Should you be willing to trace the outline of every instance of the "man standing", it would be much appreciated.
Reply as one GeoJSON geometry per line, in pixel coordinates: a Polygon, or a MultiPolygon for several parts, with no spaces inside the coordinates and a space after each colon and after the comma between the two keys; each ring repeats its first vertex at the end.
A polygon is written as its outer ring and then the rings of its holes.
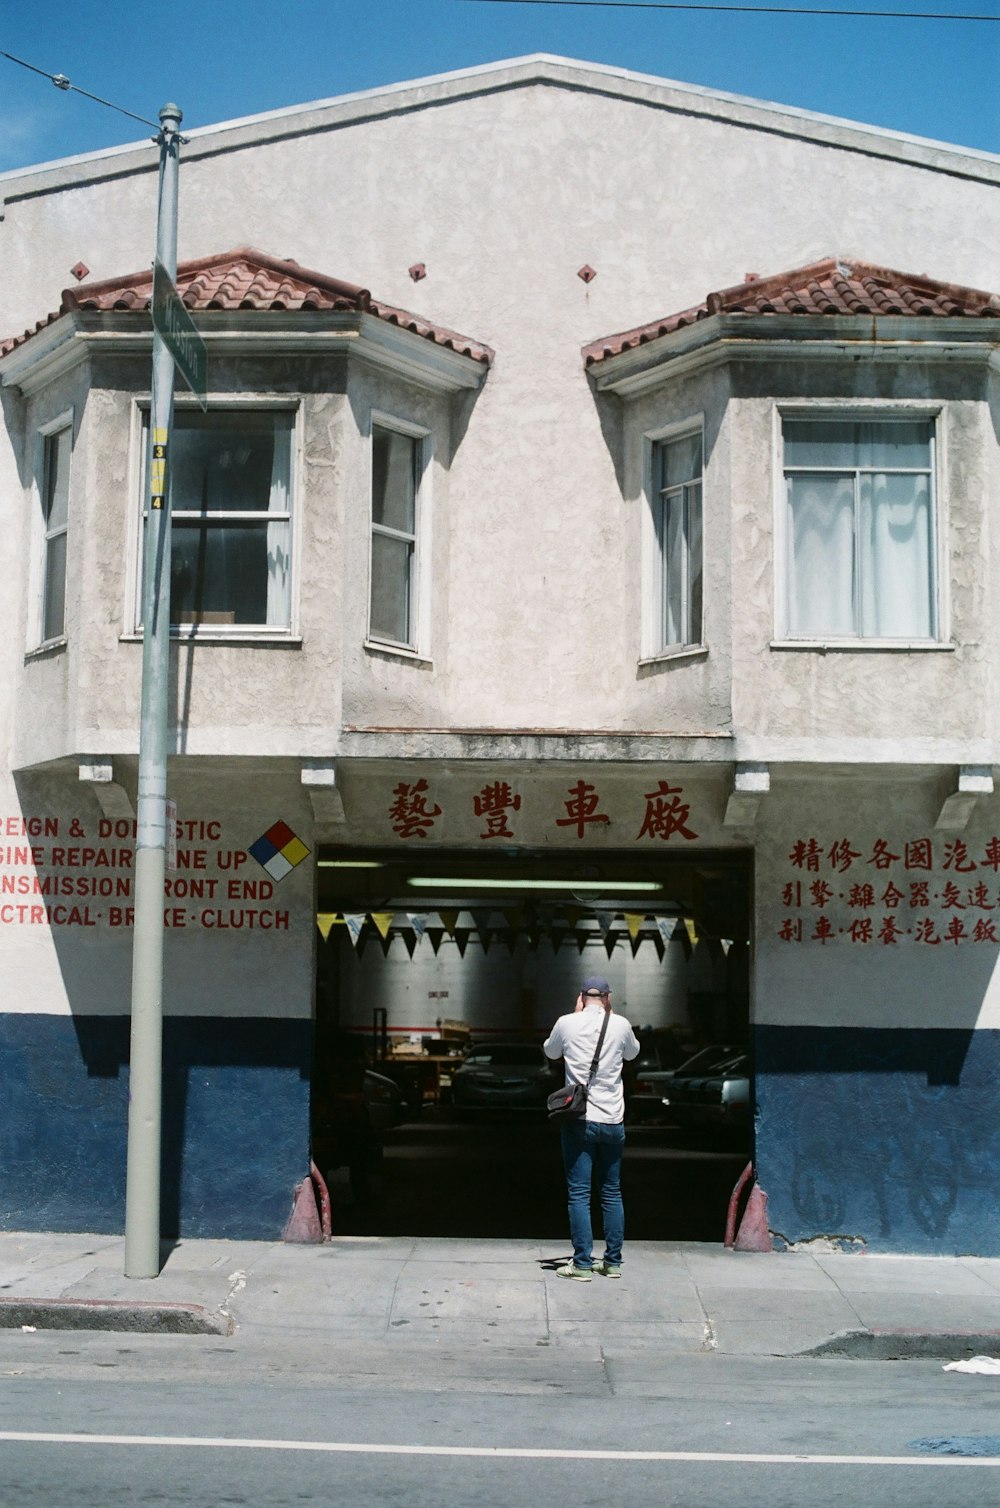
{"type": "Polygon", "coordinates": [[[565,1122],[561,1126],[562,1151],[567,1183],[569,1223],[574,1252],[572,1261],[557,1269],[558,1275],[579,1281],[591,1281],[592,1271],[609,1278],[621,1278],[624,1214],[620,1180],[624,1140],[624,1094],[622,1082],[622,1062],[636,1057],[640,1046],[628,1021],[611,1012],[611,988],[606,978],[585,979],[574,1012],[559,1017],[543,1047],[549,1059],[563,1058],[567,1083],[587,1084],[602,1025],[607,1023],[596,1072],[589,1083],[586,1117],[565,1122]],[[605,1245],[604,1259],[594,1267],[592,1254],[591,1195],[595,1174],[600,1192],[605,1245]]]}

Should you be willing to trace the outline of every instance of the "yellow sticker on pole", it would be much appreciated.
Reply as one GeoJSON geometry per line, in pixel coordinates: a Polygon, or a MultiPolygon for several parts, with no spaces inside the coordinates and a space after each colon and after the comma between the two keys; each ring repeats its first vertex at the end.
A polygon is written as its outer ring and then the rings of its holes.
{"type": "Polygon", "coordinates": [[[155,428],[152,434],[152,454],[150,478],[151,508],[159,511],[164,506],[166,490],[166,475],[168,444],[168,430],[164,428],[155,428]]]}

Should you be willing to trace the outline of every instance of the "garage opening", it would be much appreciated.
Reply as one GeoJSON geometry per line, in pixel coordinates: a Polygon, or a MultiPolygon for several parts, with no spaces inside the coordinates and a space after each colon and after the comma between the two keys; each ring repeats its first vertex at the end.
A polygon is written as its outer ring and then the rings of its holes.
{"type": "Polygon", "coordinates": [[[630,1019],[643,1047],[626,1080],[627,1138],[623,1176],[628,1239],[721,1241],[729,1195],[752,1150],[753,1103],[749,1037],[752,854],[726,851],[647,856],[610,852],[574,865],[572,855],[518,852],[484,858],[463,853],[405,853],[322,848],[318,857],[317,955],[311,1152],[330,1184],[335,1234],[566,1239],[566,1213],[558,1134],[544,1116],[544,1098],[556,1083],[540,1047],[557,1016],[572,1009],[583,977],[603,974],[612,984],[614,1009],[630,1019]]]}

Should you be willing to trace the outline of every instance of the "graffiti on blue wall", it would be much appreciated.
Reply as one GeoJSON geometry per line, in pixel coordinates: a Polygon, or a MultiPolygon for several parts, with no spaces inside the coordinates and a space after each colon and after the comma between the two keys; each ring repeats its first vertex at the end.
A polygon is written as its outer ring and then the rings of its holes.
{"type": "Polygon", "coordinates": [[[989,1031],[842,1029],[758,1027],[755,1033],[757,1084],[757,1165],[759,1181],[768,1193],[772,1229],[789,1243],[825,1237],[895,1251],[1000,1253],[1000,1033],[989,1031]]]}

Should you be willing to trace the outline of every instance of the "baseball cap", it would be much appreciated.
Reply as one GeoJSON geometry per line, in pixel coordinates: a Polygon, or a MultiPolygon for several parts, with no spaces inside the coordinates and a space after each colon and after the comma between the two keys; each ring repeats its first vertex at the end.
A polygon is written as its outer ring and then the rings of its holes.
{"type": "Polygon", "coordinates": [[[611,993],[611,987],[609,983],[606,979],[599,977],[591,977],[584,980],[581,989],[581,993],[585,995],[593,993],[603,995],[611,993]]]}

